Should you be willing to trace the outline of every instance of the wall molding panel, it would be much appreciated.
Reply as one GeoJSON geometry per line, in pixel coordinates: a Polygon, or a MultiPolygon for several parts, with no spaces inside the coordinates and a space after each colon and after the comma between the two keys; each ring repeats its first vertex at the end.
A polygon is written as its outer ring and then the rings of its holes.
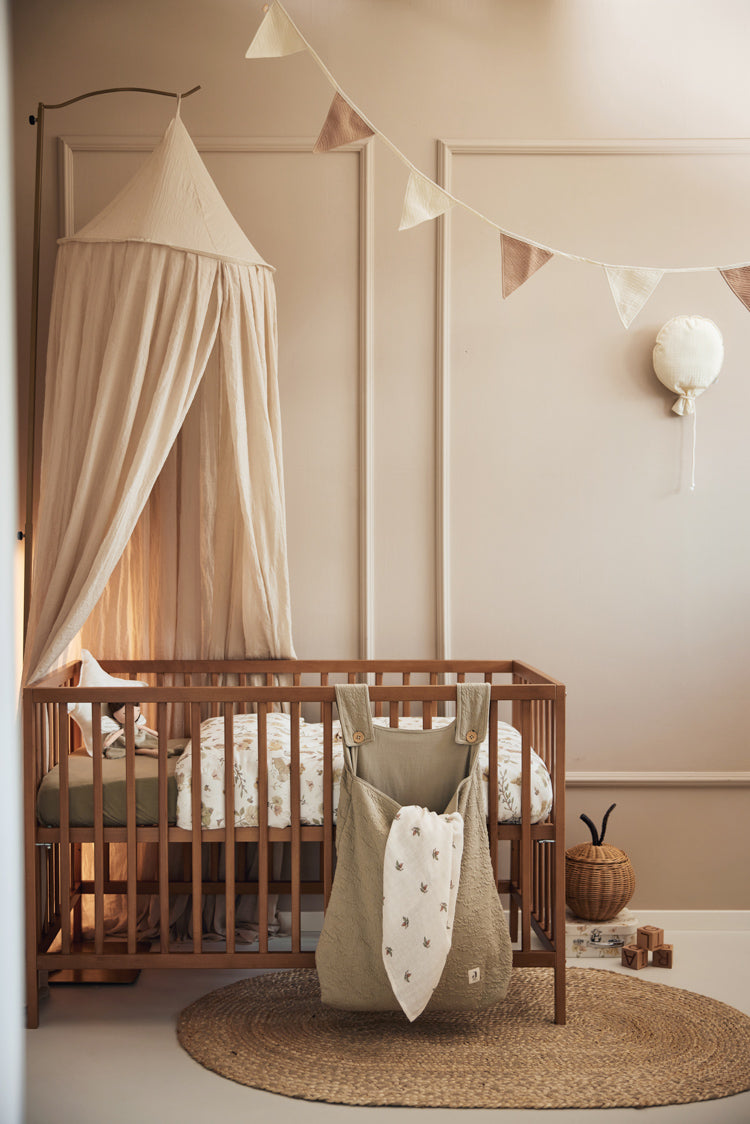
{"type": "Polygon", "coordinates": [[[707,771],[682,772],[678,771],[652,772],[621,771],[602,771],[582,772],[568,771],[566,777],[566,788],[598,788],[602,787],[635,788],[750,788],[750,772],[728,771],[711,772],[707,771]]]}
{"type": "MultiPolygon", "coordinates": [[[[452,653],[451,620],[451,513],[450,509],[451,459],[450,397],[451,393],[451,243],[452,217],[449,211],[436,219],[436,240],[435,411],[435,586],[436,592],[435,615],[438,658],[450,658],[452,653]]],[[[742,138],[632,139],[604,139],[590,141],[504,140],[438,139],[436,152],[437,183],[452,194],[455,160],[462,156],[483,157],[540,155],[545,156],[750,156],[750,140],[742,138]]]]}
{"type": "MultiPolygon", "coordinates": [[[[374,595],[374,280],[374,146],[371,138],[331,151],[327,158],[355,154],[358,161],[358,361],[357,379],[358,507],[358,657],[368,659],[373,657],[375,600],[374,595]]],[[[62,238],[75,232],[75,194],[76,156],[86,152],[105,153],[151,152],[162,138],[101,136],[59,136],[58,141],[59,188],[59,229],[62,238]]],[[[194,137],[198,152],[246,155],[267,154],[308,154],[314,159],[321,159],[312,152],[316,137],[215,138],[194,137]]]]}

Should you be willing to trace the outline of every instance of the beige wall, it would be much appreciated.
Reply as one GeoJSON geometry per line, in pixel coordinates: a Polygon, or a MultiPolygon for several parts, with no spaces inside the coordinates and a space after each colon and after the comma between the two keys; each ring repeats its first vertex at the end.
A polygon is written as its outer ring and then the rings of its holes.
{"type": "MultiPolygon", "coordinates": [[[[138,85],[203,90],[184,104],[183,116],[232,208],[259,250],[278,270],[281,377],[293,608],[298,655],[322,655],[433,656],[449,640],[451,655],[525,658],[569,684],[569,770],[603,774],[600,788],[570,787],[570,842],[585,838],[580,810],[596,818],[617,799],[609,836],[635,857],[640,908],[749,908],[747,787],[705,786],[699,773],[746,773],[748,502],[750,467],[745,430],[750,404],[750,317],[715,272],[667,277],[628,333],[622,329],[601,270],[556,259],[505,303],[499,298],[499,238],[466,214],[453,215],[445,261],[436,255],[436,225],[397,233],[406,172],[384,147],[317,158],[288,142],[316,136],[332,94],[308,55],[249,64],[243,57],[263,9],[224,0],[156,0],[18,0],[15,16],[20,362],[26,366],[35,136],[25,121],[39,99],[52,103],[101,86],[138,85]],[[699,404],[698,491],[687,493],[688,433],[650,369],[650,352],[660,324],[683,311],[710,316],[725,334],[726,362],[721,379],[699,404]],[[441,506],[435,388],[446,379],[445,503],[441,506]],[[611,773],[668,773],[666,787],[623,787],[611,773]],[[362,437],[372,433],[371,490],[362,475],[362,437]],[[362,388],[372,378],[368,432],[361,423],[362,388]],[[443,316],[435,310],[438,277],[448,294],[443,316]]],[[[641,265],[716,264],[750,259],[745,223],[750,144],[717,155],[712,139],[743,136],[750,81],[744,57],[750,13],[744,1],[458,0],[287,0],[290,12],[353,100],[420,168],[437,176],[437,138],[450,140],[452,190],[504,226],[572,252],[641,265]],[[526,155],[507,152],[508,141],[564,142],[575,139],[615,148],[526,155]],[[657,138],[708,139],[683,156],[657,138]],[[622,150],[626,137],[652,143],[647,154],[622,150]],[[489,141],[481,156],[462,152],[463,141],[489,141]]],[[[169,102],[115,94],[48,114],[41,310],[45,332],[58,213],[57,138],[101,138],[97,152],[74,151],[70,200],[81,222],[130,174],[141,154],[118,149],[113,137],[157,137],[170,116],[169,102]]]]}

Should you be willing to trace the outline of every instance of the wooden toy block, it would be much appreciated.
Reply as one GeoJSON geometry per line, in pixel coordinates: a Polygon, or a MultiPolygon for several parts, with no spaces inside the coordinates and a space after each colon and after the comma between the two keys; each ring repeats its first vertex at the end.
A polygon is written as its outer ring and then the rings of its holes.
{"type": "Polygon", "coordinates": [[[652,951],[656,948],[663,945],[664,941],[664,929],[649,925],[638,928],[636,942],[639,947],[648,951],[652,951]]]}
{"type": "Polygon", "coordinates": [[[644,968],[648,962],[648,954],[647,950],[638,945],[629,944],[622,947],[622,965],[637,970],[644,968]]]}
{"type": "Polygon", "coordinates": [[[668,968],[673,968],[673,947],[670,943],[665,945],[661,945],[654,949],[652,955],[652,962],[655,967],[668,968]]]}

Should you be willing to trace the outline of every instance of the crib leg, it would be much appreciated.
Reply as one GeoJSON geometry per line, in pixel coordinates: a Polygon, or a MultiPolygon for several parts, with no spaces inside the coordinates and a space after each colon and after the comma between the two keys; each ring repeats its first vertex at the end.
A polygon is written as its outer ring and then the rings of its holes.
{"type": "Polygon", "coordinates": [[[512,893],[509,899],[509,932],[511,943],[517,942],[518,938],[518,908],[517,901],[512,893]]]}
{"type": "Polygon", "coordinates": [[[26,975],[26,1025],[28,1029],[36,1029],[39,1025],[39,972],[34,969],[28,969],[26,975]]]}
{"type": "Polygon", "coordinates": [[[561,966],[556,963],[555,970],[555,982],[554,986],[555,996],[555,1025],[566,1025],[566,992],[565,969],[565,962],[563,958],[561,966]]]}
{"type": "Polygon", "coordinates": [[[510,872],[511,892],[509,896],[509,930],[511,943],[515,943],[518,939],[518,902],[513,892],[513,888],[517,887],[520,879],[519,870],[519,846],[517,841],[513,840],[510,844],[510,872]]]}

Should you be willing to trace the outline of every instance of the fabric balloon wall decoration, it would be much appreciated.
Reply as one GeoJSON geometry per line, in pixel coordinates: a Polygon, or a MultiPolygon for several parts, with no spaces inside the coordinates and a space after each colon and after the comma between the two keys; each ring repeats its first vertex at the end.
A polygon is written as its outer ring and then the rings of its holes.
{"type": "Polygon", "coordinates": [[[679,315],[666,322],[658,333],[653,351],[653,364],[656,375],[662,384],[678,395],[672,407],[673,411],[681,416],[691,415],[693,420],[691,492],[695,487],[696,411],[696,399],[712,385],[721,371],[724,355],[723,337],[717,325],[709,319],[695,315],[679,315]]]}

